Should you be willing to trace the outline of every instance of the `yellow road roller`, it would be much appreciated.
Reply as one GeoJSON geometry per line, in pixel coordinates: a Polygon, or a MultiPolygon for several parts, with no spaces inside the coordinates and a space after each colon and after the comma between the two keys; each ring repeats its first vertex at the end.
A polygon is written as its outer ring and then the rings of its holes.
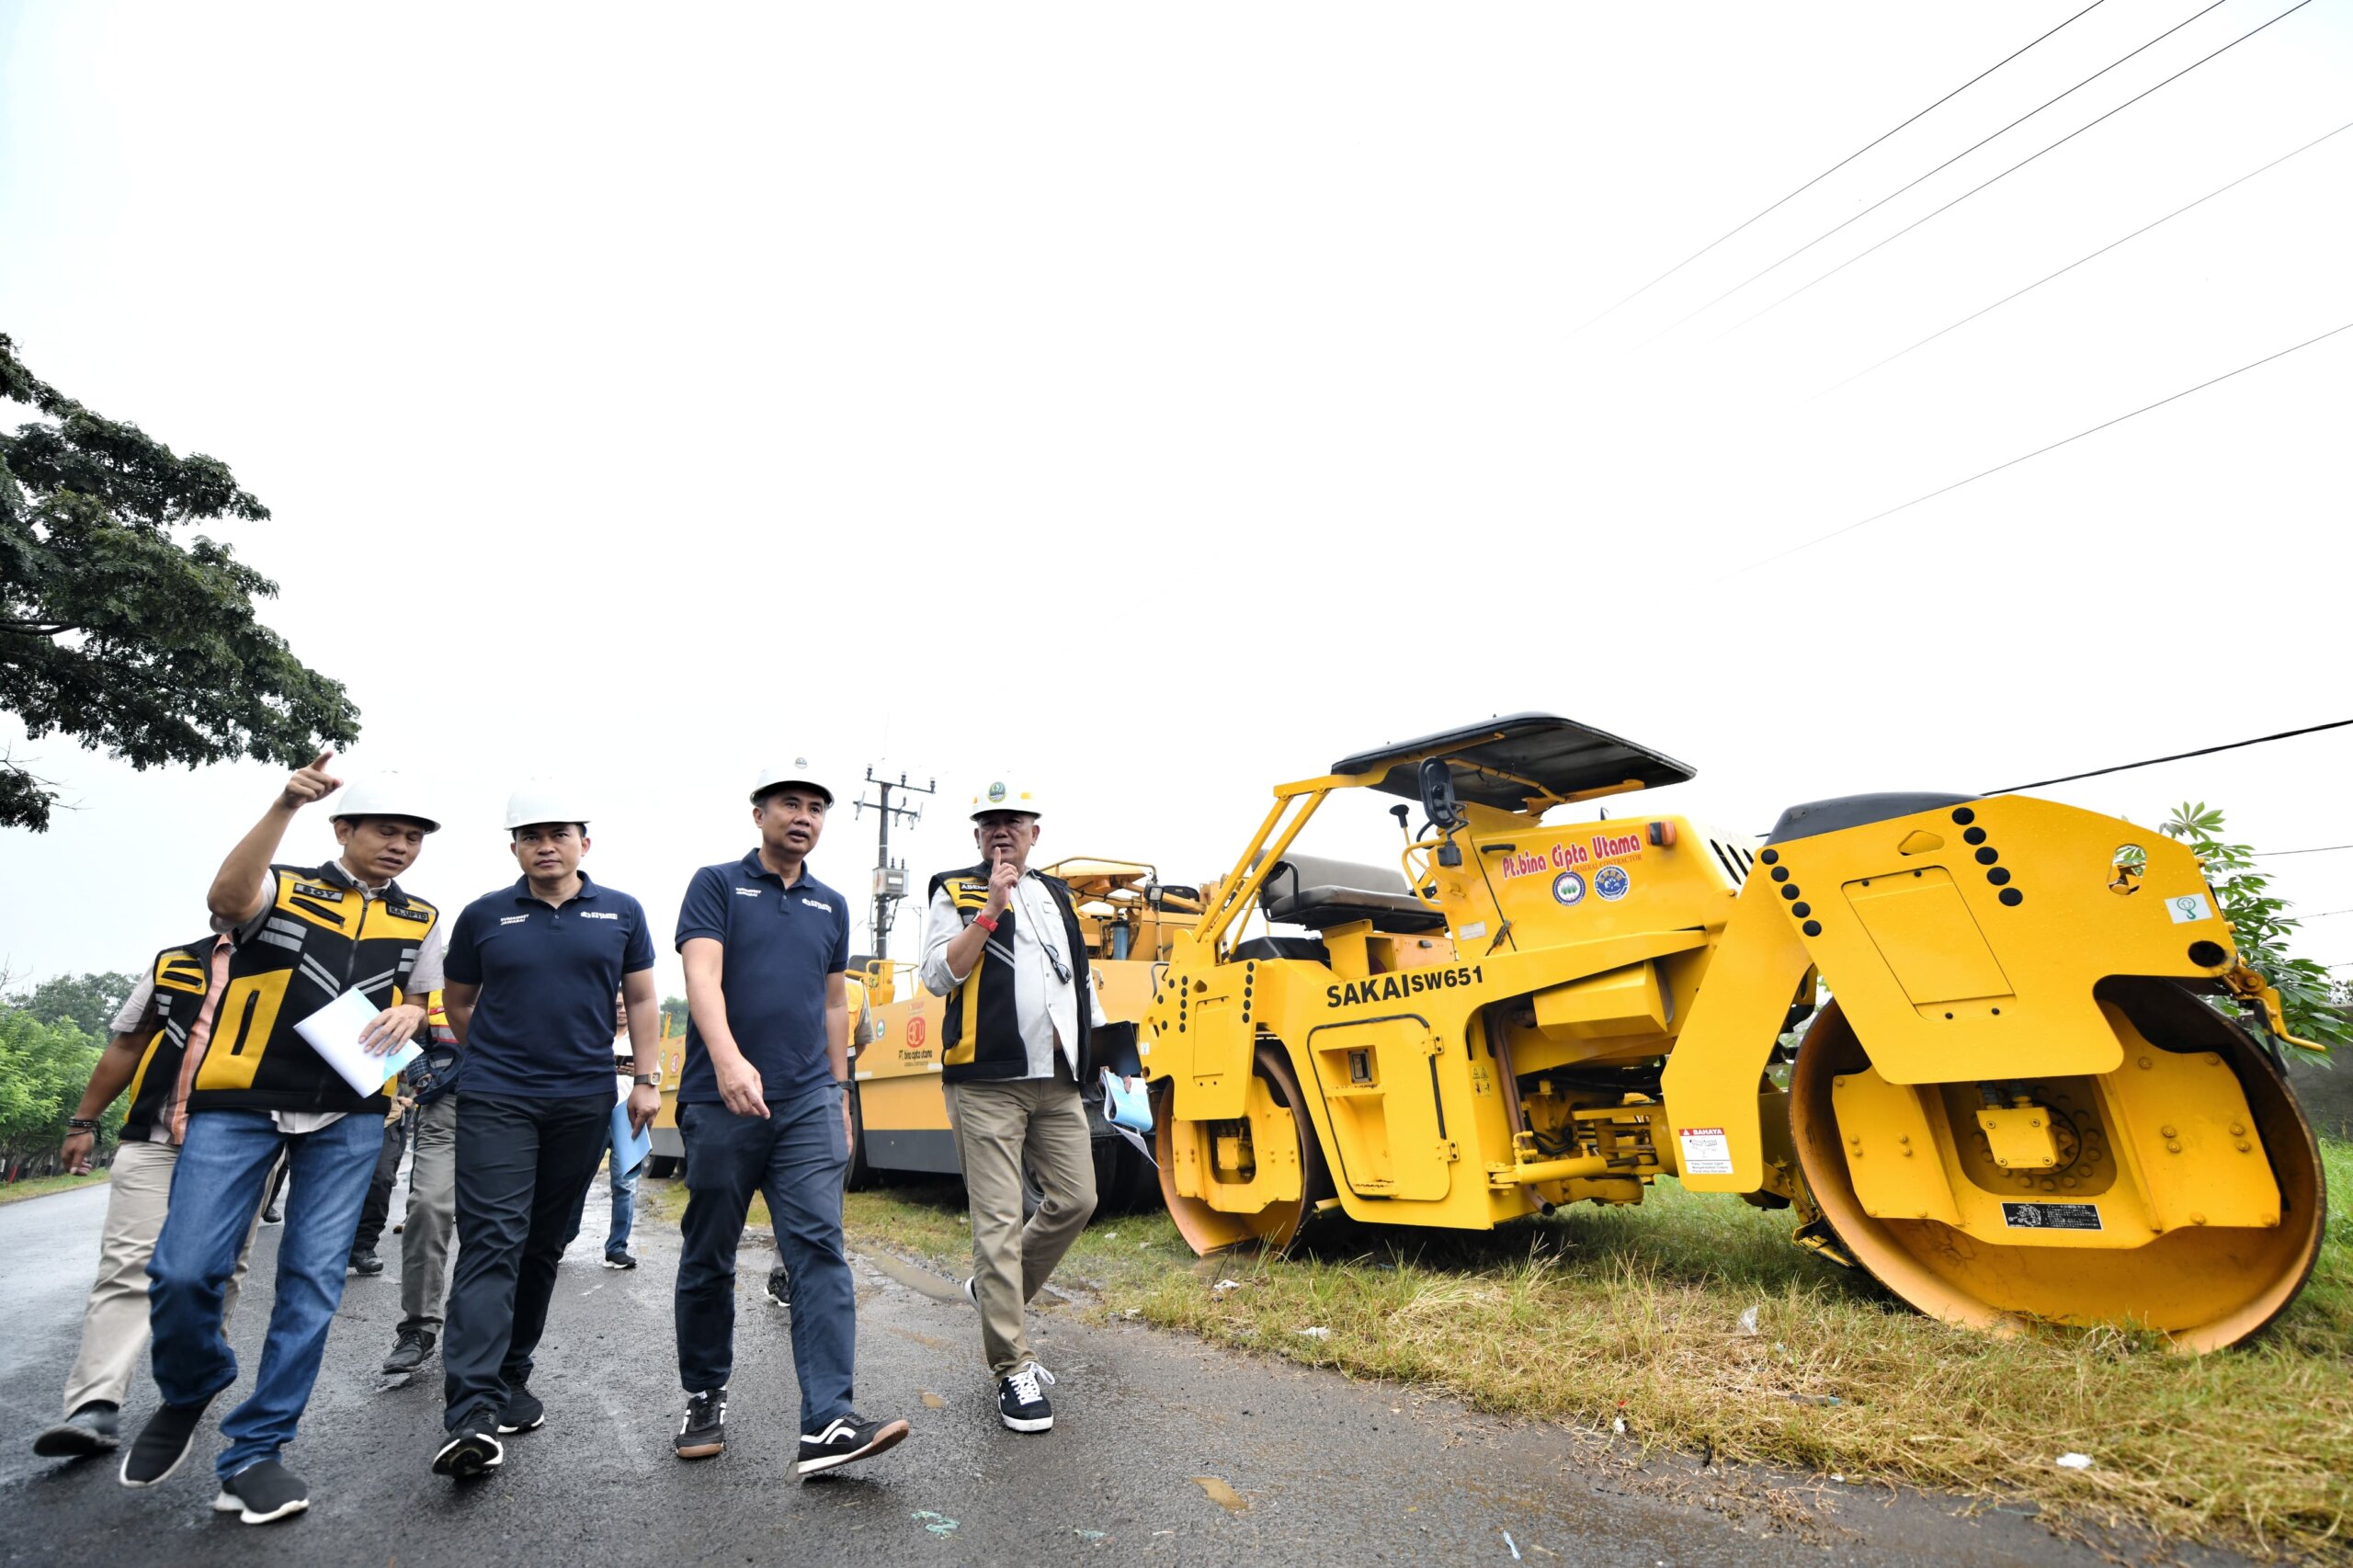
{"type": "Polygon", "coordinates": [[[2031,1322],[2142,1324],[2194,1351],[2226,1346],[2269,1323],[2297,1293],[2316,1257],[2325,1214],[2319,1150],[2281,1070],[2289,1037],[2273,990],[2245,966],[2195,855],[2147,828],[2035,798],[1912,793],[1850,796],[1790,807],[1761,843],[1672,816],[1625,816],[1621,795],[1692,778],[1691,767],[1650,749],[1553,715],[1519,714],[1344,757],[1324,775],[1279,786],[1258,832],[1173,952],[1143,1020],[1164,1199],[1194,1249],[1289,1245],[1319,1213],[1367,1223],[1482,1230],[1571,1202],[1634,1203],[1659,1176],[1791,1213],[1797,1244],[1869,1272],[1921,1312],[1995,1331],[2031,1322]],[[1297,853],[1300,832],[1335,790],[1391,794],[1406,841],[1394,869],[1297,853]],[[2253,1030],[2207,1005],[2237,997],[2253,1030]]]}

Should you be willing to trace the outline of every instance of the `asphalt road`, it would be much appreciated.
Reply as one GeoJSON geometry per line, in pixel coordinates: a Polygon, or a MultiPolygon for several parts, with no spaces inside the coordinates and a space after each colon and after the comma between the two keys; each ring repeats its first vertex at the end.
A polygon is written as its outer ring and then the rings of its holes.
{"type": "MultiPolygon", "coordinates": [[[[1236,1356],[1134,1326],[1090,1324],[1067,1306],[1040,1315],[1038,1352],[1058,1376],[1056,1431],[1027,1437],[1002,1429],[977,1349],[977,1323],[950,1283],[890,1258],[860,1258],[860,1406],[869,1415],[905,1415],[915,1431],[897,1451],[806,1485],[791,1477],[797,1403],[784,1313],[764,1301],[767,1246],[745,1247],[728,1452],[691,1465],[669,1453],[679,1409],[669,1310],[676,1237],[647,1215],[633,1274],[599,1267],[601,1187],[562,1275],[533,1388],[549,1404],[548,1426],[510,1441],[503,1471],[465,1488],[428,1473],[439,1432],[438,1373],[391,1390],[376,1370],[399,1315],[396,1261],[381,1279],[350,1280],[301,1437],[285,1458],[313,1487],[308,1515],[258,1528],[210,1513],[212,1431],[183,1473],[149,1493],[120,1488],[111,1461],[34,1460],[28,1438],[52,1416],[95,1256],[103,1188],[0,1206],[0,1380],[11,1428],[0,1440],[0,1562],[44,1565],[398,1564],[986,1563],[1125,1560],[1224,1564],[1240,1556],[1284,1563],[1610,1564],[2097,1564],[2108,1560],[2005,1512],[1964,1517],[1933,1501],[1659,1457],[1638,1466],[1560,1429],[1495,1420],[1389,1385],[1236,1356]]],[[[249,1369],[262,1332],[278,1232],[264,1229],[231,1341],[249,1369]]],[[[154,1402],[142,1381],[125,1413],[132,1430],[154,1402]]]]}

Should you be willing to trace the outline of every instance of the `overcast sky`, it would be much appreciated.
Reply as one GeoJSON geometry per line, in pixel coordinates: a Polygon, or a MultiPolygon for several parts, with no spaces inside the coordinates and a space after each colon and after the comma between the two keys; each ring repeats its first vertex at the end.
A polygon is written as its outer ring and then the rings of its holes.
{"type": "MultiPolygon", "coordinates": [[[[1611,303],[2081,8],[2079,1],[1970,5],[317,6],[0,3],[0,322],[34,371],[96,409],[227,462],[275,516],[212,529],[283,587],[265,618],[357,700],[365,732],[342,771],[403,770],[447,817],[409,882],[450,907],[514,877],[497,824],[506,790],[531,774],[576,784],[593,827],[589,870],[642,898],[665,940],[691,870],[751,846],[745,790],[766,757],[807,754],[847,786],[870,764],[940,780],[940,802],[904,844],[917,877],[969,858],[968,801],[999,777],[1051,796],[1041,850],[1146,858],[1184,881],[1224,870],[1256,825],[1267,788],[1363,747],[1524,707],[1571,714],[1697,766],[1657,806],[1760,833],[1788,801],[1879,789],[1984,790],[2348,716],[2347,455],[2353,331],[1796,555],[1783,551],[2353,321],[2353,131],[1845,387],[1853,372],[2353,119],[2353,0],[2317,0],[1763,317],[1745,318],[2294,4],[2230,0],[1717,305],[1689,312],[2206,6],[2208,0],[2109,0],[1596,324],[1611,303]]],[[[48,835],[0,834],[0,953],[15,974],[127,967],[202,929],[205,884],[282,775],[258,764],[147,774],[0,718],[0,735],[72,804],[48,835]]],[[[2048,790],[2147,824],[2186,797],[2226,805],[2234,835],[2271,850],[2347,843],[2353,730],[2048,790]]],[[[2304,914],[2353,908],[2353,852],[2269,861],[2304,914]]],[[[1327,811],[1318,847],[1392,860],[1386,801],[1354,796],[1327,811]]],[[[812,866],[862,900],[874,824],[838,812],[812,866]]],[[[2308,957],[2353,960],[2353,913],[2307,926],[2308,957]]],[[[300,824],[284,857],[326,858],[324,819],[300,824]]]]}

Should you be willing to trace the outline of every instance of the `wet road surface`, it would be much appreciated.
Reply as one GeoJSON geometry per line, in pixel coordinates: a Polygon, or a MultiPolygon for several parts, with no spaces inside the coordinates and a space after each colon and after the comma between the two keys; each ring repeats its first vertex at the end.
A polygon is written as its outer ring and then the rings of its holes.
{"type": "MultiPolygon", "coordinates": [[[[399,1316],[397,1237],[384,1238],[385,1276],[349,1281],[301,1436],[284,1457],[313,1488],[308,1515],[263,1528],[210,1513],[212,1425],[181,1474],[146,1493],[118,1486],[113,1460],[58,1463],[32,1459],[28,1440],[53,1415],[96,1255],[103,1187],[0,1206],[0,1377],[11,1429],[0,1437],[0,1562],[60,1567],[417,1564],[981,1563],[1081,1562],[1496,1564],[1663,1565],[1947,1563],[1976,1568],[2106,1562],[2009,1513],[1961,1518],[1927,1499],[1699,1466],[1689,1457],[1658,1456],[1643,1467],[1601,1459],[1589,1437],[1480,1415],[1399,1388],[1235,1355],[1134,1326],[1090,1324],[1068,1308],[1040,1315],[1039,1356],[1057,1375],[1055,1431],[1029,1437],[1003,1430],[978,1353],[976,1321],[950,1282],[891,1258],[860,1257],[859,1405],[868,1415],[904,1415],[915,1432],[897,1451],[805,1485],[792,1478],[797,1403],[784,1312],[765,1301],[766,1245],[744,1248],[727,1453],[682,1464],[668,1447],[680,1412],[669,1310],[677,1238],[651,1214],[641,1216],[634,1273],[600,1267],[601,1181],[561,1276],[532,1389],[548,1403],[548,1426],[510,1439],[504,1470],[464,1487],[428,1473],[440,1432],[438,1360],[413,1385],[388,1389],[377,1369],[399,1316]],[[1794,1508],[1812,1522],[1768,1529],[1794,1508]]],[[[249,1376],[265,1320],[278,1231],[262,1230],[248,1298],[229,1335],[249,1376]]],[[[142,1378],[125,1412],[128,1433],[153,1408],[153,1385],[142,1378]]],[[[216,1418],[249,1386],[244,1381],[214,1405],[216,1418]]]]}

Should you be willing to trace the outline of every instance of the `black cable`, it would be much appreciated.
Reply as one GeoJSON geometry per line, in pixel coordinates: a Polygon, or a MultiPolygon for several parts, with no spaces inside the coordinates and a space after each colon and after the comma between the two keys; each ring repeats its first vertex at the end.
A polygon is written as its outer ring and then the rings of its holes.
{"type": "Polygon", "coordinates": [[[1766,276],[1943,170],[2138,55],[2223,4],[2226,0],[2211,0],[2203,8],[2008,123],[1856,213],[1662,329],[1669,332],[1766,276]]]}
{"type": "Polygon", "coordinates": [[[2086,7],[1891,129],[1694,253],[1574,329],[1580,333],[1603,319],[1813,187],[2055,34],[2106,1],[2094,0],[2086,7]]]}
{"type": "Polygon", "coordinates": [[[2251,855],[2257,857],[2270,857],[2340,851],[2353,849],[2353,844],[2295,849],[2285,851],[2250,851],[2251,855]]]}
{"type": "Polygon", "coordinates": [[[1841,389],[1951,332],[2138,237],[2353,128],[2353,120],[2339,127],[2200,198],[1958,320],[1815,394],[1816,399],[1841,389]]]}
{"type": "Polygon", "coordinates": [[[2296,4],[2166,78],[1937,209],[1726,329],[1717,340],[1737,331],[1917,228],[2122,111],[2307,6],[2313,0],[2297,0],[2296,4]]]}
{"type": "Polygon", "coordinates": [[[2353,726],[2353,718],[2303,727],[2264,736],[2111,767],[1985,791],[1987,795],[2006,794],[2204,756],[2349,726],[2353,726]]]}
{"type": "Polygon", "coordinates": [[[2315,336],[2059,440],[1854,522],[1749,563],[1716,579],[1720,582],[1813,548],[1849,532],[2113,426],[2353,328],[2352,321],[2315,336]]]}

